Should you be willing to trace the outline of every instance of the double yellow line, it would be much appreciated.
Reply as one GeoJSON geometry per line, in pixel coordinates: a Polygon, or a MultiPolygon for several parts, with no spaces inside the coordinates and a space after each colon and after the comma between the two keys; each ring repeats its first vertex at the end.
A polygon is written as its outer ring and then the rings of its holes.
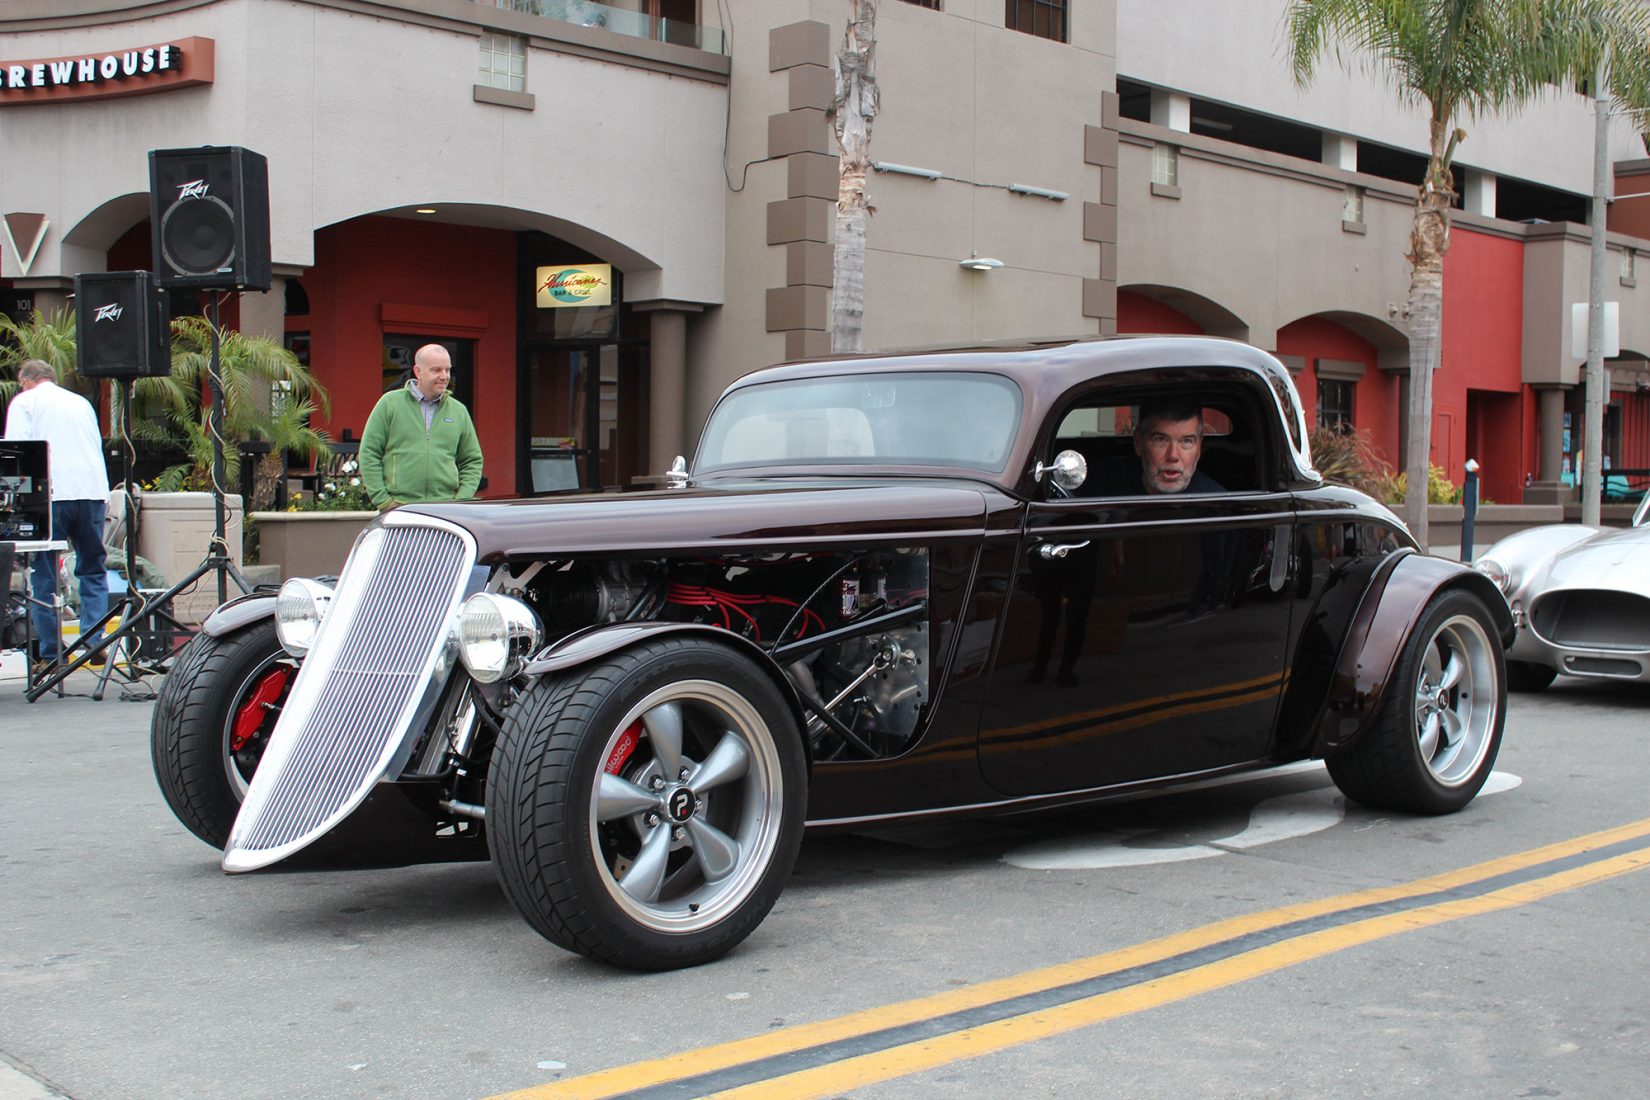
{"type": "Polygon", "coordinates": [[[1187,998],[1396,934],[1517,906],[1650,866],[1650,818],[1437,876],[1238,917],[1109,953],[940,994],[514,1092],[493,1100],[553,1100],[623,1096],[824,1097],[990,1053],[1187,998]]]}

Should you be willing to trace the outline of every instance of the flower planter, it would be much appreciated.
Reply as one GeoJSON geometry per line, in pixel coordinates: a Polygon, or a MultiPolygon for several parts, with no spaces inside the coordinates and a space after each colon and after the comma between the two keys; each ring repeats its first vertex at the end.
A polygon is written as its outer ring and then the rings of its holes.
{"type": "MultiPolygon", "coordinates": [[[[146,492],[141,495],[138,553],[162,571],[169,586],[178,582],[200,565],[210,550],[215,524],[215,507],[211,492],[146,492]]],[[[190,589],[179,594],[173,601],[172,614],[184,623],[200,623],[218,604],[215,574],[208,574],[190,589]]],[[[242,497],[235,495],[225,497],[227,555],[238,566],[242,559],[242,497]]],[[[227,589],[231,598],[240,592],[232,582],[227,589]]]]}
{"type": "Polygon", "coordinates": [[[311,511],[307,512],[254,512],[250,517],[258,526],[260,563],[279,567],[281,581],[294,576],[307,577],[338,574],[357,536],[367,524],[379,515],[373,511],[311,511]]]}

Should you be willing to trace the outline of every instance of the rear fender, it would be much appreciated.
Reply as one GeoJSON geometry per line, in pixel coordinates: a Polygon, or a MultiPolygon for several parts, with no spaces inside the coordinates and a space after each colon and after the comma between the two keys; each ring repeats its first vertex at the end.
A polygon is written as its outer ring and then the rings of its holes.
{"type": "MultiPolygon", "coordinates": [[[[523,671],[523,675],[532,678],[568,672],[645,641],[671,634],[685,634],[705,637],[745,655],[774,682],[790,708],[800,737],[809,727],[796,687],[768,653],[744,637],[726,630],[695,623],[652,622],[600,624],[575,633],[554,643],[536,655],[523,671]]],[[[811,767],[812,759],[807,736],[802,736],[803,748],[811,767]]]]}
{"type": "Polygon", "coordinates": [[[1396,557],[1391,567],[1377,574],[1361,602],[1342,647],[1316,734],[1313,755],[1323,756],[1341,752],[1357,742],[1372,725],[1395,674],[1397,664],[1426,606],[1435,596],[1447,590],[1464,589],[1479,597],[1491,614],[1494,627],[1504,645],[1509,644],[1514,630],[1511,613],[1503,595],[1488,578],[1462,564],[1406,551],[1396,557]]]}
{"type": "Polygon", "coordinates": [[[201,632],[213,637],[222,637],[261,620],[274,617],[276,596],[264,594],[248,594],[233,599],[213,610],[202,624],[201,632]]]}

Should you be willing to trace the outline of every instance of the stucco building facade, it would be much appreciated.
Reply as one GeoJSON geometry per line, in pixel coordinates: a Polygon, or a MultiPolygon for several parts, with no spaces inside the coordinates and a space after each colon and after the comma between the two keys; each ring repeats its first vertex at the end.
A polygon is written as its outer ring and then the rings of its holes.
{"type": "MultiPolygon", "coordinates": [[[[274,287],[225,304],[232,324],[289,342],[331,392],[330,432],[354,431],[420,341],[447,343],[483,438],[490,495],[634,485],[692,446],[697,426],[726,382],[757,366],[829,351],[839,155],[830,113],[849,0],[400,0],[11,0],[0,15],[0,206],[8,227],[0,284],[9,313],[62,304],[77,272],[149,267],[148,149],[240,144],[268,157],[274,287]],[[606,282],[607,305],[547,302],[542,281],[574,267],[606,282]],[[173,44],[192,72],[119,72],[128,55],[173,44]],[[116,76],[71,84],[54,81],[63,63],[116,57],[116,76]]],[[[1401,455],[1408,372],[1405,253],[1424,124],[1370,74],[1327,67],[1310,90],[1295,88],[1278,48],[1282,4],[1134,0],[881,0],[875,38],[880,103],[871,138],[863,348],[1150,331],[1202,332],[1246,339],[1286,359],[1313,414],[1366,429],[1390,459],[1401,455]]],[[[1513,119],[1472,121],[1459,157],[1462,198],[1446,272],[1444,353],[1435,388],[1434,460],[1455,476],[1468,456],[1484,465],[1486,494],[1502,501],[1562,480],[1580,452],[1581,362],[1571,354],[1570,303],[1586,300],[1592,117],[1586,100],[1557,94],[1513,119]]],[[[1634,266],[1650,241],[1650,179],[1637,136],[1617,127],[1620,192],[1610,225],[1608,297],[1623,311],[1605,443],[1614,467],[1650,467],[1650,318],[1634,266]]]]}

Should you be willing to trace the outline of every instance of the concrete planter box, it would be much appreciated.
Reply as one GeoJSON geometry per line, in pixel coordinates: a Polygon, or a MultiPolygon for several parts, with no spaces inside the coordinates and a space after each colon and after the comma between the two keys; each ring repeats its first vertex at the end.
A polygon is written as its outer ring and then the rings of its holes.
{"type": "Polygon", "coordinates": [[[260,563],[279,567],[280,579],[339,574],[355,539],[367,524],[379,515],[375,511],[337,512],[320,511],[316,512],[253,512],[250,517],[258,526],[260,563]]]}
{"type": "MultiPolygon", "coordinates": [[[[141,496],[138,553],[155,564],[165,576],[169,586],[180,581],[201,564],[209,552],[215,525],[214,497],[208,492],[146,493],[141,496]]],[[[216,574],[208,574],[190,589],[174,598],[172,613],[183,623],[199,623],[218,605],[216,574]]],[[[242,559],[242,497],[226,496],[226,555],[239,566],[242,559]]],[[[228,586],[229,596],[239,595],[239,590],[231,581],[228,586]]]]}

